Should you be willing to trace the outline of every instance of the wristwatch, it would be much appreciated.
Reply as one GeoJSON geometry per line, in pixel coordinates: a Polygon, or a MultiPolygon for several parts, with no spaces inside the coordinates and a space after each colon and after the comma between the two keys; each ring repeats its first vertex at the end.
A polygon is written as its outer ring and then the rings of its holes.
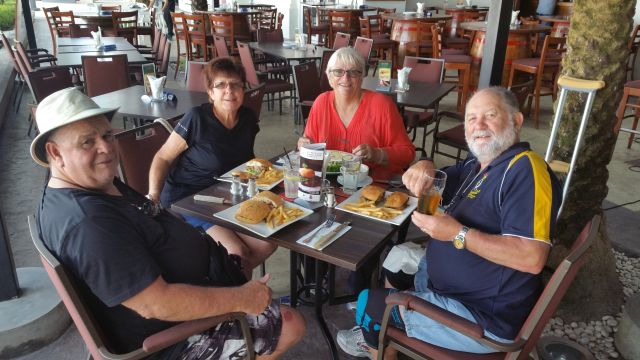
{"type": "Polygon", "coordinates": [[[469,230],[469,228],[465,226],[462,226],[461,230],[459,232],[455,237],[452,242],[453,242],[453,246],[457,249],[461,250],[465,248],[465,241],[466,235],[469,230]]]}

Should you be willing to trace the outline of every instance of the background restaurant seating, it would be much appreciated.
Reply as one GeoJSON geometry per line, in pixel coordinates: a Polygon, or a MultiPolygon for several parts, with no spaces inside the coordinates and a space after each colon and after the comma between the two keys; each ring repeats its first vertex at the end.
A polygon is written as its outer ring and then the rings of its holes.
{"type": "Polygon", "coordinates": [[[171,40],[176,42],[176,67],[174,75],[174,79],[176,79],[180,68],[181,62],[181,58],[187,56],[187,37],[183,20],[182,13],[171,12],[170,15],[171,15],[174,29],[174,39],[171,40]],[[184,44],[184,51],[182,51],[182,45],[180,44],[184,44]]]}
{"type": "Polygon", "coordinates": [[[205,79],[202,72],[207,62],[187,61],[186,89],[190,91],[208,92],[205,84],[205,79]]]}
{"type": "Polygon", "coordinates": [[[55,23],[51,14],[51,12],[56,11],[56,12],[61,11],[57,5],[53,7],[47,7],[49,8],[43,7],[42,9],[45,16],[50,33],[51,38],[52,42],[52,52],[54,55],[57,54],[57,32],[55,23]]]}
{"type": "Polygon", "coordinates": [[[140,348],[125,354],[115,354],[108,348],[109,340],[105,337],[100,325],[86,305],[78,282],[64,267],[45,245],[40,237],[38,226],[35,218],[32,214],[28,219],[30,234],[44,268],[71,317],[87,347],[90,358],[97,360],[115,359],[128,360],[141,359],[186,339],[192,335],[200,333],[225,321],[238,321],[241,327],[244,339],[249,350],[249,359],[253,359],[255,355],[253,351],[253,344],[246,319],[244,313],[231,313],[218,316],[178,323],[172,327],[147,337],[140,348]]]}
{"type": "Polygon", "coordinates": [[[349,46],[351,35],[347,33],[337,32],[335,34],[335,38],[332,43],[331,48],[334,50],[349,46]]]}
{"type": "MultiPolygon", "coordinates": [[[[256,87],[244,90],[244,96],[243,105],[253,110],[259,123],[260,117],[263,99],[264,94],[264,90],[265,84],[261,84],[256,87]]],[[[265,264],[263,261],[262,265],[263,271],[264,275],[264,268],[265,264]]]]}
{"type": "Polygon", "coordinates": [[[304,20],[307,31],[307,43],[311,45],[312,36],[317,35],[318,39],[316,43],[324,46],[326,44],[329,33],[329,28],[328,24],[322,24],[314,25],[312,19],[311,12],[311,8],[307,7],[303,7],[303,12],[304,20]]]}
{"type": "Polygon", "coordinates": [[[211,60],[213,57],[213,43],[207,41],[206,23],[204,14],[183,14],[182,19],[187,41],[187,61],[193,61],[197,59],[205,62],[211,60]]]}
{"type": "Polygon", "coordinates": [[[459,112],[464,112],[464,108],[466,104],[470,89],[471,64],[472,60],[471,56],[463,54],[463,51],[459,49],[442,49],[442,35],[440,26],[436,25],[432,25],[432,43],[433,57],[445,60],[445,82],[451,82],[446,80],[453,77],[447,76],[446,72],[450,70],[456,71],[455,79],[457,94],[457,107],[459,112]]]}
{"type": "Polygon", "coordinates": [[[133,46],[138,44],[137,34],[138,18],[138,12],[136,11],[120,12],[122,11],[112,11],[111,15],[112,19],[113,28],[116,33],[118,37],[123,37],[127,39],[133,46]]]}
{"type": "MultiPolygon", "coordinates": [[[[334,41],[337,37],[336,36],[337,33],[344,33],[350,35],[349,40],[351,37],[355,37],[359,35],[359,29],[357,25],[357,18],[352,12],[348,11],[329,11],[329,41],[334,41]]],[[[330,48],[337,49],[332,42],[329,45],[330,48]]]]}
{"type": "Polygon", "coordinates": [[[313,61],[297,65],[293,67],[294,76],[298,97],[299,112],[296,116],[300,116],[303,124],[305,124],[314,101],[321,92],[320,85],[320,78],[318,75],[318,70],[315,62],[313,61]]]}
{"type": "Polygon", "coordinates": [[[85,90],[86,94],[90,97],[101,95],[110,92],[126,88],[130,86],[129,71],[127,55],[122,54],[119,55],[82,56],[82,67],[84,76],[85,90]]]}
{"type": "Polygon", "coordinates": [[[530,352],[535,351],[535,346],[546,324],[553,314],[574,278],[586,259],[585,255],[597,235],[600,224],[600,216],[596,215],[584,228],[563,261],[558,265],[539,298],[522,327],[515,341],[511,343],[502,343],[485,337],[483,329],[478,325],[412,295],[405,293],[396,293],[389,296],[385,300],[387,304],[380,333],[379,360],[381,360],[385,347],[390,346],[414,359],[465,360],[494,360],[503,359],[524,360],[530,358],[530,352]],[[428,344],[415,338],[409,338],[404,331],[389,325],[389,316],[393,307],[399,305],[425,315],[446,326],[471,337],[478,341],[495,349],[500,352],[485,354],[477,354],[455,351],[428,344]]]}

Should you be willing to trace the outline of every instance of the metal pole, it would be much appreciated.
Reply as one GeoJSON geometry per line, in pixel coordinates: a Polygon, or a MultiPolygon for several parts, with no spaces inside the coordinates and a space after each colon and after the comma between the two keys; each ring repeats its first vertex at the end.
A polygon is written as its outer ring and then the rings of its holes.
{"type": "Polygon", "coordinates": [[[482,63],[480,73],[478,88],[483,88],[494,85],[500,85],[502,82],[502,76],[508,39],[513,5],[512,1],[492,0],[488,15],[482,63]]]}
{"type": "Polygon", "coordinates": [[[35,35],[33,21],[31,15],[31,10],[29,0],[21,0],[25,28],[27,33],[28,44],[30,49],[36,49],[37,45],[35,35]]]}

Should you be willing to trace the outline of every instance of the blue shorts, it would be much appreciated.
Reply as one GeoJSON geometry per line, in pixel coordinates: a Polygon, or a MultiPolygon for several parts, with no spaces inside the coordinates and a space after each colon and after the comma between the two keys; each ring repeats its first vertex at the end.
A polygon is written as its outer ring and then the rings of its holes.
{"type": "Polygon", "coordinates": [[[192,226],[197,228],[199,227],[203,229],[205,231],[214,226],[214,224],[200,218],[186,215],[182,215],[185,221],[186,222],[192,226]]]}
{"type": "MultiPolygon", "coordinates": [[[[415,311],[408,311],[405,309],[401,309],[405,327],[408,336],[413,337],[434,345],[453,350],[476,353],[487,353],[496,352],[498,351],[475,340],[415,311]]],[[[426,256],[422,256],[414,281],[415,291],[408,292],[429,302],[475,323],[476,321],[470,311],[462,304],[456,300],[437,294],[430,290],[427,286],[428,280],[426,256]]],[[[508,343],[513,341],[500,338],[485,330],[485,336],[494,340],[508,343]]]]}

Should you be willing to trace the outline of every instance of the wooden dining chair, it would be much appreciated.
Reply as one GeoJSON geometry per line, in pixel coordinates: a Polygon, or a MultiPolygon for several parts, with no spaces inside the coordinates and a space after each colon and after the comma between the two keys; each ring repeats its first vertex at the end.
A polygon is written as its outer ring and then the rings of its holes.
{"type": "Polygon", "coordinates": [[[357,23],[357,19],[353,13],[349,11],[329,11],[329,40],[334,41],[328,45],[335,50],[339,48],[334,44],[337,39],[337,34],[340,33],[349,35],[349,41],[351,37],[355,37],[359,35],[359,28],[353,24],[357,23]]]}
{"type": "Polygon", "coordinates": [[[472,60],[471,56],[464,54],[462,50],[456,49],[442,49],[442,29],[437,23],[431,26],[432,34],[432,46],[434,57],[445,61],[445,82],[453,82],[457,84],[456,90],[457,92],[457,107],[459,112],[463,112],[470,92],[471,64],[472,60]],[[446,71],[454,71],[457,73],[452,77],[448,77],[446,71]],[[449,79],[456,79],[452,81],[446,81],[449,79]]]}
{"type": "Polygon", "coordinates": [[[69,25],[75,24],[75,17],[72,11],[52,11],[49,13],[52,19],[55,26],[57,37],[69,37],[70,35],[69,25]]]}
{"type": "Polygon", "coordinates": [[[58,6],[52,7],[43,7],[42,9],[45,16],[50,33],[51,38],[52,42],[52,52],[55,56],[57,53],[57,34],[56,25],[51,14],[54,11],[59,12],[60,10],[58,6]]]}
{"type": "Polygon", "coordinates": [[[183,14],[182,17],[187,40],[187,61],[193,61],[197,59],[206,62],[213,58],[213,43],[207,40],[206,23],[206,19],[204,14],[183,14]]]}
{"type": "Polygon", "coordinates": [[[485,336],[482,328],[477,324],[454,314],[413,295],[402,292],[389,295],[385,300],[387,304],[380,329],[378,353],[378,360],[382,360],[385,348],[389,346],[414,359],[463,360],[523,360],[530,359],[530,352],[534,354],[533,358],[540,358],[536,352],[536,344],[548,321],[554,314],[563,297],[580,269],[586,260],[586,253],[597,237],[600,225],[600,216],[596,215],[584,227],[578,238],[573,244],[567,255],[556,268],[519,332],[515,340],[508,343],[496,341],[485,336]],[[415,311],[436,321],[446,327],[450,328],[494,349],[497,352],[486,354],[476,354],[451,350],[433,345],[407,336],[405,331],[390,325],[389,318],[391,311],[395,306],[403,306],[410,311],[415,311]]]}
{"type": "Polygon", "coordinates": [[[629,80],[635,80],[635,65],[639,48],[640,48],[640,24],[635,26],[631,34],[627,47],[629,54],[626,66],[626,70],[627,74],[626,78],[629,80]]]}
{"type": "Polygon", "coordinates": [[[138,12],[136,11],[120,12],[122,11],[112,11],[111,15],[112,19],[113,28],[116,32],[117,36],[126,38],[133,46],[138,44],[137,36],[138,16],[138,12]]]}
{"type": "Polygon", "coordinates": [[[282,29],[283,22],[284,18],[284,14],[279,12],[278,11],[276,23],[276,28],[278,29],[282,29]]]}
{"type": "Polygon", "coordinates": [[[242,335],[248,350],[248,359],[255,358],[253,343],[245,313],[230,313],[217,316],[177,323],[171,327],[156,333],[144,339],[139,348],[124,354],[113,352],[109,345],[110,340],[105,337],[105,332],[89,305],[91,301],[80,283],[47,247],[41,237],[39,227],[34,216],[30,215],[28,219],[28,225],[31,238],[40,258],[42,264],[56,291],[70,315],[88,350],[90,359],[99,360],[107,360],[111,359],[130,360],[141,359],[168,347],[183,341],[192,335],[196,335],[227,321],[237,321],[240,325],[242,335]]]}
{"type": "Polygon", "coordinates": [[[374,74],[376,73],[379,60],[386,60],[391,62],[392,69],[397,68],[397,56],[399,48],[399,43],[396,41],[389,38],[389,34],[382,33],[383,27],[383,21],[380,15],[371,15],[364,18],[359,18],[361,36],[373,39],[372,47],[372,51],[369,57],[368,67],[374,65],[374,74]]]}
{"type": "Polygon", "coordinates": [[[86,55],[82,56],[82,67],[84,76],[85,92],[90,97],[101,95],[110,92],[126,88],[130,86],[128,59],[126,54],[110,55],[90,56],[86,55]]]}
{"type": "Polygon", "coordinates": [[[420,21],[418,21],[415,26],[416,28],[416,40],[407,42],[405,45],[405,53],[411,56],[422,57],[426,57],[433,56],[433,48],[432,31],[431,29],[432,23],[420,21]]]}
{"type": "MultiPolygon", "coordinates": [[[[391,34],[393,21],[391,20],[384,20],[383,18],[382,24],[382,28],[381,33],[391,34]]],[[[391,14],[396,12],[396,8],[386,8],[378,7],[377,12],[378,15],[387,14],[391,14]]]]}
{"type": "Polygon", "coordinates": [[[317,44],[324,46],[327,42],[329,34],[329,25],[325,23],[326,24],[314,24],[312,19],[310,7],[303,7],[303,14],[304,18],[305,26],[307,30],[307,43],[311,45],[312,36],[317,35],[317,44]]]}
{"type": "Polygon", "coordinates": [[[621,131],[629,133],[627,148],[630,149],[634,141],[635,135],[640,117],[640,93],[640,80],[632,80],[625,83],[624,86],[623,95],[616,113],[617,121],[615,128],[621,131]],[[622,128],[622,121],[628,117],[634,117],[630,128],[622,128]],[[625,116],[625,112],[629,107],[633,112],[629,115],[625,116]]]}
{"type": "Polygon", "coordinates": [[[174,30],[174,39],[171,40],[176,42],[176,67],[174,75],[174,79],[176,79],[180,68],[182,63],[182,57],[187,58],[187,37],[184,23],[182,13],[175,12],[171,12],[170,15],[172,19],[174,30]],[[184,44],[184,52],[182,48],[184,44]]]}
{"type": "Polygon", "coordinates": [[[272,30],[276,28],[276,21],[277,9],[273,8],[266,9],[260,10],[260,13],[255,17],[256,21],[254,25],[256,30],[259,29],[270,29],[272,30]]]}
{"type": "Polygon", "coordinates": [[[539,126],[540,96],[551,96],[555,99],[556,95],[556,78],[559,71],[563,55],[566,51],[566,38],[547,35],[545,38],[540,58],[526,58],[513,60],[509,80],[509,87],[513,85],[516,72],[523,72],[532,76],[535,82],[534,92],[531,94],[527,108],[530,109],[531,99],[534,103],[534,125],[537,130],[539,126]]]}
{"type": "Polygon", "coordinates": [[[213,36],[223,36],[226,40],[228,44],[229,52],[232,55],[238,55],[238,49],[236,45],[237,41],[247,41],[251,40],[244,36],[240,36],[236,34],[236,30],[234,24],[234,19],[232,15],[209,14],[209,20],[211,24],[211,31],[213,36]]]}
{"type": "MultiPolygon", "coordinates": [[[[442,84],[444,77],[444,60],[440,59],[405,56],[403,67],[408,67],[412,69],[409,75],[409,84],[416,82],[435,84],[442,84]]],[[[402,109],[402,113],[408,133],[412,133],[412,142],[416,140],[418,127],[423,129],[422,136],[421,146],[415,149],[420,150],[426,157],[426,139],[428,135],[435,133],[435,126],[429,130],[429,126],[434,125],[438,111],[438,103],[433,108],[429,109],[412,110],[405,108],[402,109]]]]}

